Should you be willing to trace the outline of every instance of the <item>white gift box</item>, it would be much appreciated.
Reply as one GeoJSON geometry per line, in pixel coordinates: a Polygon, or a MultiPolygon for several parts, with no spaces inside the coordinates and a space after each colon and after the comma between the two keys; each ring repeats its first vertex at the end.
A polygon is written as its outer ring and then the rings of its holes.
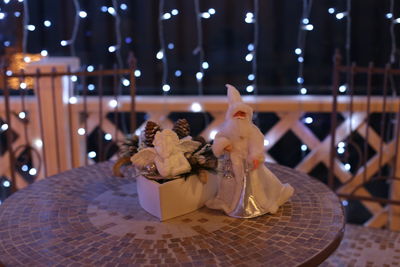
{"type": "Polygon", "coordinates": [[[142,176],[137,176],[137,187],[139,202],[142,208],[151,214],[157,217],[162,221],[170,219],[196,210],[204,206],[205,202],[215,196],[217,191],[217,177],[213,175],[209,174],[207,183],[203,184],[195,174],[185,179],[175,179],[161,184],[153,180],[150,180],[142,176]]]}

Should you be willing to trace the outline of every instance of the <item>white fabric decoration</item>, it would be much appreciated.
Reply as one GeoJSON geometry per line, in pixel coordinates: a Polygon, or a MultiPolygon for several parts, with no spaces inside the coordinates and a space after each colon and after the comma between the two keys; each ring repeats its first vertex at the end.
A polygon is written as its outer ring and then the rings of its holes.
{"type": "Polygon", "coordinates": [[[179,138],[175,132],[169,129],[164,130],[156,133],[153,143],[154,148],[143,148],[130,158],[132,162],[137,168],[142,168],[154,162],[160,175],[166,178],[171,178],[184,173],[190,172],[191,166],[183,154],[188,152],[191,153],[195,151],[201,144],[200,142],[189,140],[191,139],[185,139],[179,140],[179,138]]]}
{"type": "Polygon", "coordinates": [[[227,93],[229,102],[229,107],[226,113],[226,118],[224,123],[215,138],[212,148],[215,155],[224,157],[223,164],[223,169],[230,171],[219,175],[219,187],[217,195],[214,199],[209,200],[206,204],[209,208],[222,210],[231,217],[249,218],[258,216],[268,213],[276,213],[280,205],[284,204],[293,194],[294,190],[289,184],[282,184],[274,174],[265,167],[264,162],[264,136],[260,131],[252,122],[252,118],[253,112],[252,108],[243,102],[239,92],[231,85],[226,85],[228,89],[227,93]]]}

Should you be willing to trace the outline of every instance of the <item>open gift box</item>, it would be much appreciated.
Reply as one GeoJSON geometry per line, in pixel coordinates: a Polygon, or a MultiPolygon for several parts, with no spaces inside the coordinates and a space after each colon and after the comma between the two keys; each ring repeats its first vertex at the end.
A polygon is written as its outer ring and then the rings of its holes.
{"type": "Polygon", "coordinates": [[[196,175],[189,176],[187,179],[175,179],[161,184],[156,181],[148,179],[143,176],[137,176],[137,187],[139,202],[142,208],[151,214],[157,217],[162,221],[170,219],[196,210],[204,206],[205,202],[215,196],[217,191],[217,177],[211,174],[210,173],[206,183],[201,182],[196,175]]]}

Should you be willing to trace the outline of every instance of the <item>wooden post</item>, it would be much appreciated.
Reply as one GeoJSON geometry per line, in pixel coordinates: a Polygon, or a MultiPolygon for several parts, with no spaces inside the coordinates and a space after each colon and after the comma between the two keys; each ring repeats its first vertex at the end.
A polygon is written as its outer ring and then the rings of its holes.
{"type": "MultiPolygon", "coordinates": [[[[42,138],[45,155],[43,159],[43,167],[47,170],[46,175],[53,175],[71,168],[71,161],[70,140],[71,129],[69,129],[68,97],[71,90],[73,89],[70,77],[64,76],[50,76],[46,75],[39,79],[34,88],[38,103],[40,102],[40,106],[39,115],[42,120],[43,134],[42,138]]],[[[40,61],[29,64],[27,68],[27,73],[35,75],[38,68],[41,73],[62,72],[66,72],[69,65],[73,71],[79,67],[79,59],[70,57],[58,57],[52,58],[45,58],[40,61]]]]}

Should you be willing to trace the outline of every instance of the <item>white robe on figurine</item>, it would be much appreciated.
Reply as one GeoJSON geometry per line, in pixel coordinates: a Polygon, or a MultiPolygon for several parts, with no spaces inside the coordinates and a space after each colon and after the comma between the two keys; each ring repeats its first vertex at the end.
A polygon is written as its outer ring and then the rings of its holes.
{"type": "Polygon", "coordinates": [[[212,147],[214,154],[218,157],[223,157],[222,163],[225,172],[218,176],[219,182],[219,188],[216,197],[207,202],[206,206],[210,208],[223,210],[228,216],[243,218],[250,218],[259,216],[268,213],[276,213],[279,207],[283,204],[293,195],[294,189],[288,184],[282,184],[279,180],[264,164],[264,136],[260,131],[251,121],[253,112],[250,106],[243,103],[239,93],[233,86],[227,85],[228,89],[229,107],[224,124],[217,134],[212,147]],[[241,118],[233,117],[237,112],[241,112],[246,116],[241,118]],[[253,160],[258,160],[259,164],[258,168],[253,169],[253,160]],[[224,149],[228,147],[232,148],[229,152],[224,149]]]}

